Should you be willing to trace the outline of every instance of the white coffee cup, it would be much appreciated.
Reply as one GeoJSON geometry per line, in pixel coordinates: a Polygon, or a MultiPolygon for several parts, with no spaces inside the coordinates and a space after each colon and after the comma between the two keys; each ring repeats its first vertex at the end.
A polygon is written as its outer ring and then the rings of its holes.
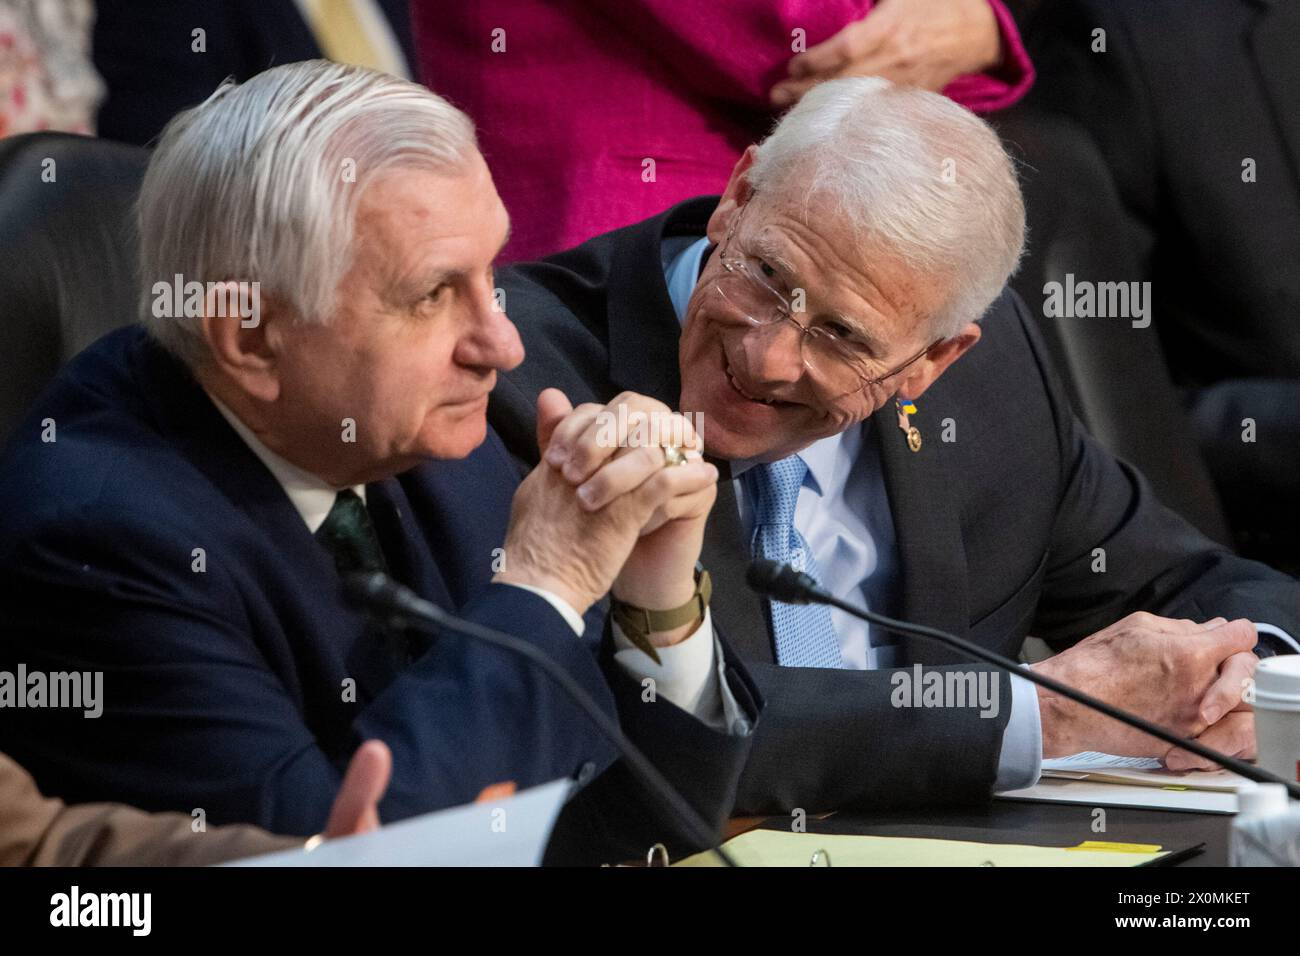
{"type": "Polygon", "coordinates": [[[1258,765],[1289,781],[1300,782],[1300,655],[1281,655],[1261,660],[1255,672],[1254,703],[1258,765]]]}

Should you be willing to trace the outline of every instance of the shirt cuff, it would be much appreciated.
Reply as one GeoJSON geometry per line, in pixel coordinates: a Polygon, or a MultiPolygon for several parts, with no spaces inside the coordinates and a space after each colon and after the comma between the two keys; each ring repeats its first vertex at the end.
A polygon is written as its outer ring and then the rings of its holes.
{"type": "Polygon", "coordinates": [[[548,590],[530,585],[512,583],[506,586],[516,587],[535,594],[548,602],[564,619],[580,638],[585,632],[586,626],[583,617],[566,601],[548,590]]]}
{"type": "Polygon", "coordinates": [[[748,734],[751,727],[725,678],[725,658],[712,627],[710,610],[706,609],[704,619],[693,634],[673,646],[655,648],[661,660],[659,664],[629,640],[617,623],[612,623],[612,634],[615,648],[614,659],[630,677],[639,682],[652,679],[655,693],[698,719],[712,730],[737,736],[748,734]]]}
{"type": "Polygon", "coordinates": [[[1300,644],[1287,632],[1273,625],[1255,622],[1255,627],[1258,635],[1262,636],[1266,635],[1275,639],[1277,643],[1285,648],[1284,653],[1300,653],[1300,644]]]}
{"type": "Polygon", "coordinates": [[[994,790],[998,792],[1026,788],[1036,785],[1041,774],[1042,752],[1041,721],[1036,686],[1025,678],[1011,674],[1012,709],[1003,738],[994,790]]]}

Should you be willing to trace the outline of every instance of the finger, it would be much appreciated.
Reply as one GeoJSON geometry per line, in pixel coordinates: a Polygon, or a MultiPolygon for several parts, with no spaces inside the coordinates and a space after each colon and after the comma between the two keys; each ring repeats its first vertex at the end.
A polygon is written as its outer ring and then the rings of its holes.
{"type": "Polygon", "coordinates": [[[392,755],[387,745],[379,740],[369,740],[362,744],[351,759],[339,792],[334,802],[325,832],[326,838],[335,838],[369,831],[379,827],[378,804],[387,789],[392,769],[392,755]]]}
{"type": "Polygon", "coordinates": [[[552,439],[554,429],[574,409],[567,396],[558,388],[547,388],[540,393],[537,404],[537,434],[539,454],[544,456],[552,439]]]}
{"type": "Polygon", "coordinates": [[[645,446],[675,445],[685,448],[696,447],[700,444],[689,418],[673,412],[660,402],[637,395],[630,395],[611,404],[574,440],[564,472],[567,479],[574,483],[585,481],[606,462],[624,449],[645,446]]]}
{"type": "Polygon", "coordinates": [[[583,507],[590,511],[597,511],[615,499],[635,489],[666,466],[662,448],[655,445],[624,449],[625,452],[603,466],[579,486],[577,493],[583,507]]]}
{"type": "Polygon", "coordinates": [[[781,81],[772,88],[769,98],[775,107],[784,108],[798,102],[811,88],[819,83],[831,78],[835,74],[814,74],[802,79],[794,79],[781,81]]]}
{"type": "Polygon", "coordinates": [[[584,403],[575,408],[553,429],[545,457],[546,462],[554,467],[560,467],[567,461],[577,437],[585,430],[589,422],[602,411],[603,406],[595,403],[584,403]]]}
{"type": "Polygon", "coordinates": [[[1214,628],[1207,628],[1204,632],[1207,643],[1204,650],[1216,661],[1222,661],[1234,654],[1252,651],[1258,642],[1258,636],[1253,623],[1245,618],[1226,622],[1214,628]]]}
{"type": "MultiPolygon", "coordinates": [[[[584,508],[592,512],[597,511],[619,497],[633,490],[660,471],[677,467],[666,464],[663,446],[653,445],[622,448],[579,486],[577,493],[584,508]]],[[[702,453],[695,451],[685,451],[688,461],[702,461],[702,453]]]]}
{"type": "Polygon", "coordinates": [[[1218,623],[1212,622],[1199,623],[1190,619],[1173,619],[1145,612],[1137,612],[1128,618],[1136,625],[1155,632],[1173,634],[1198,633],[1212,629],[1226,622],[1223,618],[1214,619],[1218,623]]]}
{"type": "Polygon", "coordinates": [[[788,66],[789,75],[793,78],[802,78],[815,74],[829,73],[847,66],[851,62],[870,54],[883,44],[891,28],[887,21],[877,17],[869,16],[846,26],[829,39],[792,58],[788,66]]]}
{"type": "MultiPolygon", "coordinates": [[[[1232,713],[1194,739],[1205,746],[1230,756],[1249,759],[1255,755],[1254,714],[1244,713],[1232,713]]],[[[1166,767],[1173,771],[1194,770],[1214,770],[1220,768],[1217,763],[1180,748],[1172,748],[1163,759],[1166,767]]]]}
{"type": "Polygon", "coordinates": [[[641,536],[649,535],[667,523],[678,520],[699,518],[710,511],[716,498],[716,483],[693,493],[675,496],[654,512],[642,530],[641,536]]]}
{"type": "Polygon", "coordinates": [[[1255,671],[1257,660],[1254,654],[1248,651],[1235,654],[1224,661],[1219,669],[1219,675],[1203,695],[1200,706],[1200,714],[1207,725],[1213,725],[1223,716],[1241,704],[1244,690],[1255,671]]]}
{"type": "Polygon", "coordinates": [[[686,465],[662,468],[629,494],[636,504],[640,514],[640,522],[643,528],[654,513],[675,496],[692,494],[717,483],[718,475],[716,467],[704,461],[694,461],[686,465]]]}

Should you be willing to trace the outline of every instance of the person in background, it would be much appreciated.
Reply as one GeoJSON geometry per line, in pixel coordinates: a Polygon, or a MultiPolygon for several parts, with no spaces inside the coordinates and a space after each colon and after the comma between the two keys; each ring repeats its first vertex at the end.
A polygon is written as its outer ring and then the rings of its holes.
{"type": "Polygon", "coordinates": [[[1249,0],[1151,0],[1133,5],[1095,0],[1058,0],[1026,23],[1026,35],[1045,80],[1029,99],[1034,106],[1066,115],[1091,134],[1110,168],[1139,247],[1142,279],[1150,282],[1153,322],[1175,383],[1182,387],[1191,422],[1242,552],[1300,574],[1300,418],[1295,414],[1300,401],[1300,71],[1296,66],[1300,5],[1249,0]],[[1188,96],[1187,76],[1196,76],[1196,95],[1188,96]]]}
{"type": "Polygon", "coordinates": [[[1009,14],[997,0],[721,0],[689,8],[669,0],[633,0],[615,5],[578,0],[491,0],[455,5],[415,0],[412,7],[421,81],[474,117],[485,156],[513,218],[514,228],[505,261],[540,257],[652,215],[688,197],[721,192],[742,150],[768,132],[777,111],[793,104],[813,84],[835,77],[876,74],[897,82],[941,91],[977,112],[1001,109],[1021,98],[1033,81],[1033,70],[1009,14]]]}
{"type": "MultiPolygon", "coordinates": [[[[316,837],[304,844],[301,838],[277,836],[252,826],[236,824],[196,830],[193,816],[181,813],[148,813],[120,804],[94,803],[69,806],[60,800],[42,796],[31,776],[16,762],[0,752],[0,866],[150,866],[169,865],[202,866],[315,844],[316,837]]],[[[382,741],[372,740],[362,745],[353,756],[337,796],[323,837],[332,838],[368,832],[379,827],[377,805],[387,788],[392,766],[391,751],[382,741]]]]}
{"type": "Polygon", "coordinates": [[[203,101],[227,76],[243,81],[257,73],[280,64],[325,57],[335,61],[376,69],[403,78],[411,77],[412,48],[407,0],[221,0],[169,0],[144,4],[135,0],[98,0],[93,44],[95,64],[107,82],[108,94],[99,119],[101,136],[138,145],[151,142],[176,112],[203,101]]]}
{"type": "Polygon", "coordinates": [[[89,59],[89,40],[93,10],[91,0],[0,0],[0,137],[49,130],[93,135],[96,109],[104,94],[104,85],[89,59]]]}

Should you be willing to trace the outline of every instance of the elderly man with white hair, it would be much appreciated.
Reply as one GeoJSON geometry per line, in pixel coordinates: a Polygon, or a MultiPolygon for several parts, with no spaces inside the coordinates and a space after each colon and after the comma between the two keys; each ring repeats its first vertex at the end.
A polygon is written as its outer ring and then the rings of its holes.
{"type": "Polygon", "coordinates": [[[1155,500],[1141,475],[1100,448],[1074,418],[1023,303],[1004,286],[1024,243],[1024,213],[1013,166],[990,127],[941,96],[859,77],[819,85],[738,161],[724,194],[685,202],[649,220],[499,276],[528,357],[498,383],[488,417],[522,460],[547,460],[573,482],[601,486],[605,451],[588,440],[597,417],[620,404],[688,413],[727,472],[708,523],[703,555],[720,587],[714,618],[746,660],[768,703],[738,798],[742,810],[775,812],[984,800],[991,792],[1035,783],[1042,759],[1088,750],[1161,758],[1171,768],[1199,766],[1199,759],[929,642],[888,633],[834,609],[766,602],[744,591],[744,568],[756,557],[791,563],[840,596],[887,614],[951,631],[1013,658],[1031,634],[1060,652],[1035,666],[1043,672],[1233,755],[1253,755],[1253,716],[1242,697],[1259,655],[1294,652],[1300,628],[1300,584],[1211,543],[1155,500]],[[532,442],[533,402],[547,385],[583,402],[542,451],[532,442]]]}
{"type": "MultiPolygon", "coordinates": [[[[364,739],[382,739],[393,752],[393,779],[379,812],[386,821],[568,776],[592,784],[569,804],[552,843],[551,860],[620,860],[658,841],[701,843],[620,764],[594,724],[534,663],[450,633],[432,640],[350,606],[343,584],[349,574],[384,572],[443,609],[528,640],[633,737],[716,829],[729,811],[760,703],[746,676],[729,661],[711,626],[708,578],[696,565],[717,477],[685,420],[674,417],[659,439],[624,435],[600,474],[614,490],[595,509],[550,465],[523,479],[485,419],[495,377],[523,359],[520,341],[497,297],[492,266],[510,226],[466,117],[423,87],[372,71],[314,60],[273,69],[216,94],[170,123],[150,160],[139,198],[143,322],[109,334],[69,363],[19,430],[0,463],[0,490],[11,504],[0,517],[0,669],[103,674],[103,716],[35,709],[5,711],[0,738],[48,792],[74,801],[109,800],[300,835],[321,830],[348,759],[364,739]],[[641,614],[601,632],[605,593],[641,614]]],[[[554,394],[537,420],[542,444],[572,410],[554,394]]]]}

